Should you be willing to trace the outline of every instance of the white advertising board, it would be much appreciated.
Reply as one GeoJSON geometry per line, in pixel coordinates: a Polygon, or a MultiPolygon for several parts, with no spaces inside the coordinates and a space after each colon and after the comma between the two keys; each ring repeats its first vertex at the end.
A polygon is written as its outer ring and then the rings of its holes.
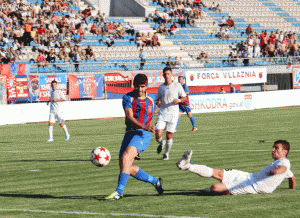
{"type": "Polygon", "coordinates": [[[267,68],[242,68],[240,69],[225,70],[219,71],[215,70],[207,71],[186,71],[186,84],[189,86],[201,86],[222,85],[228,85],[229,83],[236,84],[244,84],[265,83],[267,80],[267,68]]]}
{"type": "Polygon", "coordinates": [[[190,106],[193,113],[202,113],[221,112],[230,111],[251,110],[256,109],[278,107],[293,106],[300,105],[300,98],[298,97],[300,94],[300,90],[285,90],[283,91],[257,92],[251,93],[244,93],[224,94],[202,95],[193,95],[189,96],[190,100],[190,106]]]}

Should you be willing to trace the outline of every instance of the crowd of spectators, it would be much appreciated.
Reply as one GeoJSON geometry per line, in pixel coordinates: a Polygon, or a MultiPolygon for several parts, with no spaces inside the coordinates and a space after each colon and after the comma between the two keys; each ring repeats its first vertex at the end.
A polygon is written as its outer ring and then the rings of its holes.
{"type": "MultiPolygon", "coordinates": [[[[40,66],[49,63],[57,61],[72,62],[78,62],[82,60],[95,60],[95,55],[91,47],[86,48],[82,48],[81,43],[86,37],[86,35],[94,35],[103,36],[103,42],[109,47],[113,45],[115,39],[124,39],[124,35],[127,34],[134,36],[135,32],[134,27],[129,23],[122,25],[122,23],[107,22],[105,13],[98,12],[93,16],[90,6],[83,10],[79,10],[78,4],[78,0],[46,0],[34,3],[30,0],[16,0],[1,4],[0,15],[0,57],[2,62],[7,63],[12,63],[21,60],[21,55],[27,55],[28,53],[24,46],[32,46],[33,52],[38,51],[38,56],[31,57],[27,56],[26,59],[39,64],[40,66]]],[[[155,34],[152,41],[145,44],[152,46],[160,45],[155,34]]]]}

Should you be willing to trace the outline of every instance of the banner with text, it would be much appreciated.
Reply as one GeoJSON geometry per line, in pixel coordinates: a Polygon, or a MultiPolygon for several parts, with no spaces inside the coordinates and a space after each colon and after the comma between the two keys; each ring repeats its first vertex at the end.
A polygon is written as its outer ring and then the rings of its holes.
{"type": "Polygon", "coordinates": [[[36,75],[29,75],[28,78],[29,95],[30,102],[31,101],[39,101],[40,90],[39,83],[39,77],[36,75]]]}
{"type": "Polygon", "coordinates": [[[126,83],[130,83],[129,77],[127,76],[125,76],[120,73],[106,73],[104,74],[105,78],[105,83],[108,84],[117,84],[126,83]]]}
{"type": "Polygon", "coordinates": [[[220,112],[233,111],[250,110],[264,108],[270,108],[300,105],[300,98],[294,99],[300,93],[300,89],[298,90],[271,91],[265,92],[242,93],[232,94],[223,94],[201,95],[193,95],[189,96],[190,104],[193,113],[201,113],[220,112]],[[289,96],[288,98],[285,96],[289,96]]]}
{"type": "Polygon", "coordinates": [[[6,77],[7,79],[7,96],[8,100],[27,100],[29,97],[28,84],[28,80],[27,76],[14,76],[10,77],[6,77]]]}
{"type": "Polygon", "coordinates": [[[215,70],[207,71],[186,71],[186,84],[189,86],[199,86],[228,85],[229,83],[236,84],[244,84],[261,83],[265,83],[267,80],[267,68],[242,68],[240,69],[236,69],[220,71],[215,70]]]}
{"type": "Polygon", "coordinates": [[[51,86],[51,82],[54,80],[57,81],[58,85],[58,89],[62,91],[66,96],[67,88],[67,78],[66,74],[57,74],[55,75],[39,75],[38,86],[39,84],[39,100],[42,101],[49,101],[50,99],[51,86]]]}
{"type": "Polygon", "coordinates": [[[88,74],[84,75],[68,75],[69,85],[69,98],[71,99],[86,98],[103,98],[104,96],[104,78],[103,74],[88,74]]]}
{"type": "Polygon", "coordinates": [[[295,89],[299,89],[300,87],[300,66],[294,66],[293,69],[293,88],[295,89]]]}

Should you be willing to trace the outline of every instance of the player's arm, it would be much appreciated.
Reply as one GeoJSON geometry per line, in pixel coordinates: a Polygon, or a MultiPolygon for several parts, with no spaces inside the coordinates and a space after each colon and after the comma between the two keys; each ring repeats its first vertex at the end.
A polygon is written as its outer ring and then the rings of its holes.
{"type": "Polygon", "coordinates": [[[183,103],[186,102],[187,98],[187,96],[181,84],[178,83],[179,89],[179,94],[178,92],[180,99],[174,99],[173,102],[175,104],[183,103]]]}
{"type": "Polygon", "coordinates": [[[289,183],[289,187],[290,189],[294,189],[296,186],[296,178],[297,177],[293,176],[289,178],[288,177],[289,183]]]}
{"type": "Polygon", "coordinates": [[[156,99],[156,105],[159,106],[162,102],[161,98],[162,99],[161,89],[159,86],[158,93],[156,99]]]}
{"type": "Polygon", "coordinates": [[[285,172],[286,172],[287,168],[288,167],[284,166],[281,165],[276,168],[270,171],[269,175],[272,176],[272,175],[281,174],[285,172]]]}
{"type": "Polygon", "coordinates": [[[140,127],[140,128],[154,133],[155,131],[155,127],[151,125],[149,126],[147,126],[139,122],[134,118],[132,109],[130,108],[125,108],[125,117],[126,121],[131,123],[135,125],[136,126],[140,127]]]}
{"type": "Polygon", "coordinates": [[[62,91],[60,94],[60,97],[58,98],[53,98],[53,102],[61,102],[66,101],[66,97],[62,91]]]}

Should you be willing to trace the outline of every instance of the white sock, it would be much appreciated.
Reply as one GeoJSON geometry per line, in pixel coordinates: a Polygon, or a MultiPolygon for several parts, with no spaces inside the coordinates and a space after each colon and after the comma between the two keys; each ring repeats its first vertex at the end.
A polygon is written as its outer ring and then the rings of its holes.
{"type": "Polygon", "coordinates": [[[49,126],[49,135],[50,139],[53,139],[53,126],[49,126]]]}
{"type": "Polygon", "coordinates": [[[194,173],[197,174],[202,177],[206,177],[208,178],[212,177],[213,171],[213,169],[204,165],[200,165],[194,164],[192,166],[191,164],[188,170],[189,171],[194,173]]]}
{"type": "Polygon", "coordinates": [[[173,143],[173,139],[169,139],[171,140],[167,140],[166,143],[165,153],[164,154],[168,156],[169,156],[169,153],[171,149],[173,143]]]}
{"type": "Polygon", "coordinates": [[[156,141],[160,144],[162,143],[163,139],[162,137],[158,139],[156,137],[156,141]]]}
{"type": "Polygon", "coordinates": [[[67,136],[68,134],[69,136],[68,130],[66,125],[65,125],[61,128],[63,128],[67,136]]]}

